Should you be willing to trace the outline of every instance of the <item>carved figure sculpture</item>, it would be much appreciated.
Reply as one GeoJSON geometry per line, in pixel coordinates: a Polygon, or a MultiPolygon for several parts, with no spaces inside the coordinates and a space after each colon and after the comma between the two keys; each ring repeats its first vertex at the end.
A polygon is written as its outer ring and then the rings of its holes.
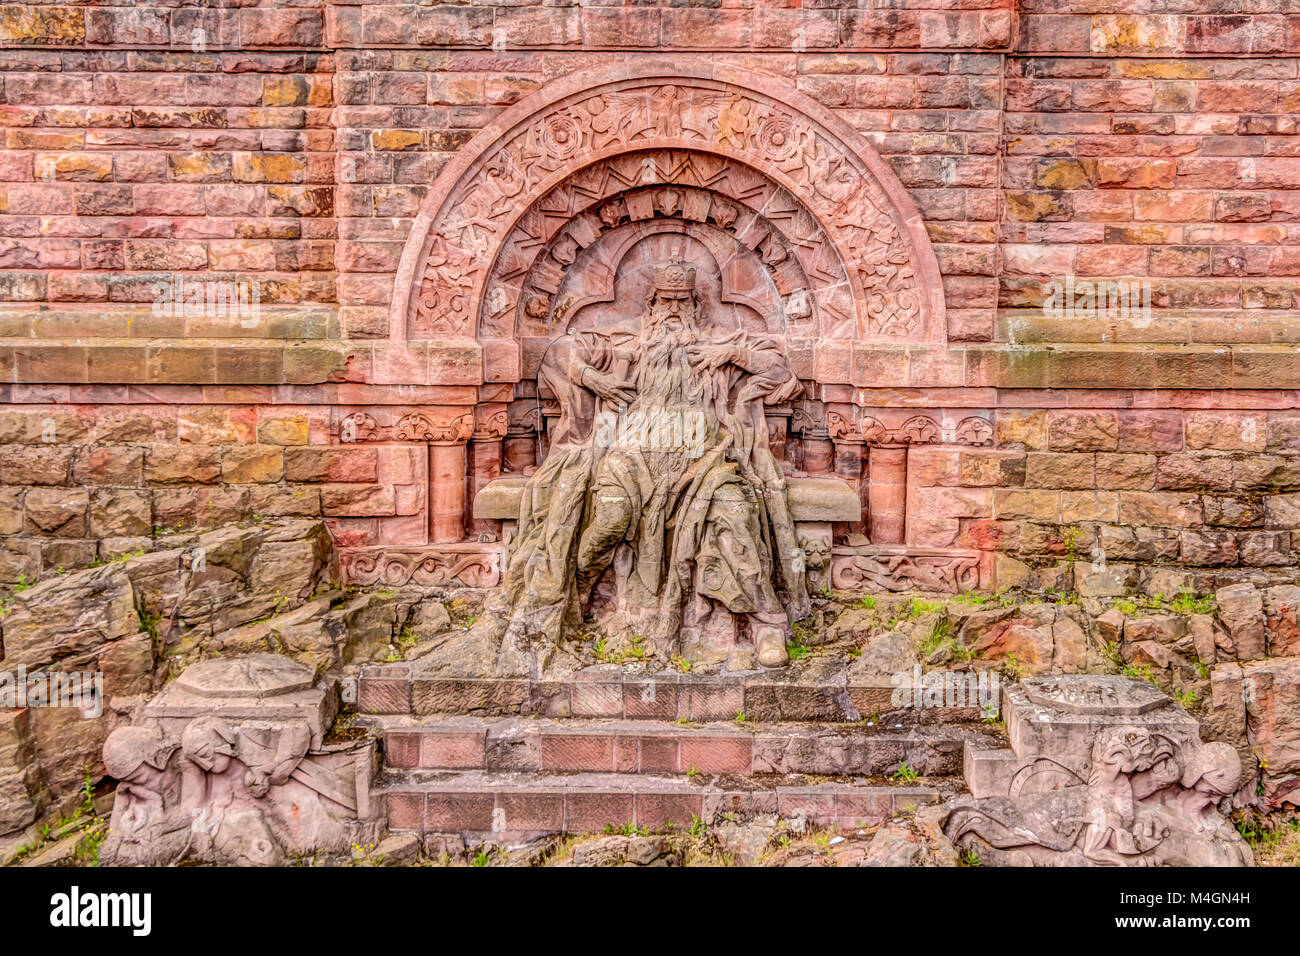
{"type": "Polygon", "coordinates": [[[763,406],[795,398],[802,387],[776,344],[738,329],[719,333],[708,325],[696,287],[696,267],[680,260],[657,266],[639,333],[592,330],[576,331],[550,343],[539,376],[558,400],[561,412],[545,462],[529,481],[522,501],[517,540],[496,614],[508,639],[536,633],[557,640],[578,628],[610,563],[619,562],[613,603],[631,628],[671,656],[681,645],[734,646],[736,624],[747,627],[763,666],[785,664],[787,624],[810,613],[803,561],[787,506],[784,477],[768,446],[763,406]]]}
{"type": "Polygon", "coordinates": [[[1200,865],[1239,866],[1253,864],[1251,851],[1231,824],[1217,810],[1217,804],[1236,790],[1241,771],[1240,756],[1226,743],[1181,743],[1146,727],[1120,725],[1101,730],[1094,743],[1086,782],[1048,758],[1038,758],[1045,771],[1037,774],[1029,764],[1016,776],[1027,784],[1005,796],[955,799],[943,824],[946,835],[965,849],[976,851],[985,862],[1015,865],[1088,865],[1117,866],[1200,865]]]}
{"type": "Polygon", "coordinates": [[[312,683],[312,669],[269,654],[245,658],[213,659],[192,666],[146,706],[143,725],[119,727],[108,736],[103,749],[105,767],[118,782],[109,833],[101,849],[100,860],[109,865],[160,865],[188,860],[235,865],[278,865],[293,855],[341,851],[379,825],[367,800],[373,745],[367,742],[328,743],[321,739],[327,722],[333,719],[332,692],[312,683]],[[266,717],[249,716],[260,709],[266,717]]]}
{"type": "Polygon", "coordinates": [[[155,859],[174,859],[183,854],[191,835],[191,818],[182,801],[183,761],[176,742],[169,741],[156,729],[148,727],[122,727],[113,731],[104,742],[103,759],[107,773],[118,780],[109,836],[100,854],[103,862],[143,863],[155,859]]]}

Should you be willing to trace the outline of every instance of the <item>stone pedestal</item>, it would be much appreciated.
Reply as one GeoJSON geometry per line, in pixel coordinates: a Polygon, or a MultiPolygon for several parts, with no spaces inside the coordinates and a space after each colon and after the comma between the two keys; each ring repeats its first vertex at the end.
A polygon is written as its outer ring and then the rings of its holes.
{"type": "Polygon", "coordinates": [[[195,664],[166,686],[145,708],[145,720],[154,724],[166,735],[178,738],[190,721],[200,717],[216,717],[231,721],[300,721],[309,728],[311,748],[319,748],[337,713],[337,702],[332,691],[316,683],[310,668],[278,655],[260,654],[232,659],[213,659],[195,664]]]}
{"type": "Polygon", "coordinates": [[[1165,737],[1180,748],[1199,744],[1199,722],[1151,683],[1121,676],[1078,676],[1030,678],[1005,688],[1003,710],[1011,748],[1022,768],[1046,757],[1082,778],[1088,773],[1091,751],[1097,738],[1105,730],[1118,727],[1136,727],[1165,737]]]}

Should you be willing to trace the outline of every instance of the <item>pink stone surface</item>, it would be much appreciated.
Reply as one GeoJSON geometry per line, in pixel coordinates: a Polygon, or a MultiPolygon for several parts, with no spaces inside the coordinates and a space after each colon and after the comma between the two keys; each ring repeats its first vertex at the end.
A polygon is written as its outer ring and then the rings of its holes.
{"type": "Polygon", "coordinates": [[[278,516],[322,516],[345,551],[394,550],[384,566],[405,574],[417,549],[461,583],[494,581],[502,566],[446,546],[495,543],[503,560],[508,528],[470,516],[474,496],[500,473],[526,474],[548,451],[535,368],[570,316],[617,292],[617,249],[655,233],[705,245],[720,263],[719,308],[751,312],[777,335],[817,409],[770,422],[773,453],[789,470],[840,476],[860,493],[863,517],[834,531],[919,549],[976,550],[1034,560],[1058,558],[1064,529],[1128,525],[1134,537],[1176,540],[1169,556],[1212,587],[1239,573],[1292,563],[1300,308],[1294,59],[1300,32],[1287,12],[1048,10],[1024,3],[927,1],[903,11],[757,4],[711,9],[655,4],[611,8],[421,7],[386,2],[230,10],[61,8],[10,25],[4,95],[11,117],[0,167],[6,240],[0,264],[0,532],[8,544],[0,586],[103,560],[163,533],[278,516]],[[1049,316],[1043,308],[1051,282],[1149,283],[1151,314],[1049,316]],[[260,314],[155,309],[156,282],[246,280],[258,283],[260,314]],[[895,442],[911,413],[933,420],[939,433],[895,442]],[[1261,524],[1231,516],[1240,496],[1260,497],[1261,524]],[[987,422],[991,438],[952,433],[968,417],[987,422]],[[98,110],[93,130],[69,120],[98,110]],[[191,50],[200,27],[209,53],[191,50]]]}

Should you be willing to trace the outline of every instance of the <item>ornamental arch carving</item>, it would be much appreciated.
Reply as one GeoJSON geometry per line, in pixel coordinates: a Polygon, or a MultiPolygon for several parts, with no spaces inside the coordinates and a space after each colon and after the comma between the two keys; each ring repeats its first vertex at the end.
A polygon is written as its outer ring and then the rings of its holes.
{"type": "MultiPolygon", "coordinates": [[[[558,81],[511,107],[472,139],[441,171],[411,229],[396,276],[388,329],[396,354],[429,348],[429,384],[478,385],[478,401],[431,416],[418,408],[355,423],[355,440],[428,443],[428,543],[470,550],[497,549],[493,574],[501,572],[512,538],[519,491],[496,479],[523,482],[566,435],[563,405],[543,367],[569,336],[587,332],[637,342],[657,271],[670,261],[690,264],[698,317],[714,341],[743,336],[782,355],[792,377],[790,393],[764,405],[756,431],[767,436],[779,473],[811,479],[834,476],[847,496],[835,517],[800,523],[800,540],[816,541],[821,575],[850,573],[842,566],[865,557],[850,538],[888,547],[912,543],[906,500],[908,447],[934,443],[974,444],[988,437],[942,409],[876,407],[868,394],[874,350],[935,352],[947,346],[942,279],[922,221],[901,183],[860,134],[824,107],[775,78],[730,68],[672,66],[593,70],[558,81]]],[[[943,569],[975,557],[945,553],[922,556],[943,569]]],[[[400,559],[399,577],[428,555],[417,548],[400,559]]],[[[899,556],[872,551],[864,558],[897,566],[899,556]]],[[[920,579],[888,569],[878,573],[897,581],[920,579]]]]}
{"type": "Polygon", "coordinates": [[[396,340],[477,339],[495,360],[487,362],[486,381],[507,382],[529,377],[528,359],[564,328],[580,303],[613,283],[600,278],[619,264],[611,256],[611,234],[685,234],[709,248],[733,304],[761,290],[768,330],[813,353],[823,343],[944,343],[944,302],[938,267],[918,213],[894,174],[853,129],[815,102],[771,77],[720,68],[595,72],[568,78],[520,102],[474,138],[441,173],[417,218],[403,255],[394,290],[390,334],[396,340]],[[575,284],[570,275],[579,262],[587,282],[575,284]]]}

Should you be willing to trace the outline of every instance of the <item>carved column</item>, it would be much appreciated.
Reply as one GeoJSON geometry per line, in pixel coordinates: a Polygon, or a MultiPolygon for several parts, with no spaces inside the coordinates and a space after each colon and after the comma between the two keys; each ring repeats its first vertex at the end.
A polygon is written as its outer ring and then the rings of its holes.
{"type": "Polygon", "coordinates": [[[430,533],[432,543],[454,543],[463,540],[465,533],[465,515],[466,509],[465,480],[467,465],[466,442],[429,444],[430,504],[430,533]]]}
{"type": "Polygon", "coordinates": [[[471,537],[494,531],[493,523],[485,519],[472,518],[472,503],[477,494],[487,483],[500,476],[503,452],[503,441],[507,428],[507,414],[504,407],[495,409],[491,406],[480,406],[477,426],[472,435],[468,450],[468,464],[466,498],[471,506],[466,512],[466,523],[471,537]],[[482,414],[486,408],[487,414],[482,414]]]}
{"type": "Polygon", "coordinates": [[[823,428],[805,430],[803,439],[804,459],[804,470],[811,475],[832,473],[834,466],[834,446],[827,432],[823,428]]]}
{"type": "MultiPolygon", "coordinates": [[[[866,493],[868,486],[866,480],[868,469],[868,461],[869,447],[864,441],[838,437],[834,442],[835,475],[850,484],[863,502],[864,516],[869,513],[871,503],[866,493]]],[[[849,529],[850,533],[869,533],[865,520],[850,524],[849,529]]]]}
{"type": "Polygon", "coordinates": [[[428,443],[428,456],[430,541],[435,544],[459,542],[465,539],[466,519],[467,443],[476,428],[473,409],[431,410],[405,415],[394,425],[394,438],[399,441],[414,441],[428,443]]]}
{"type": "Polygon", "coordinates": [[[900,544],[904,542],[905,532],[907,484],[907,458],[908,450],[906,445],[872,445],[869,454],[869,537],[873,544],[900,544]]]}

